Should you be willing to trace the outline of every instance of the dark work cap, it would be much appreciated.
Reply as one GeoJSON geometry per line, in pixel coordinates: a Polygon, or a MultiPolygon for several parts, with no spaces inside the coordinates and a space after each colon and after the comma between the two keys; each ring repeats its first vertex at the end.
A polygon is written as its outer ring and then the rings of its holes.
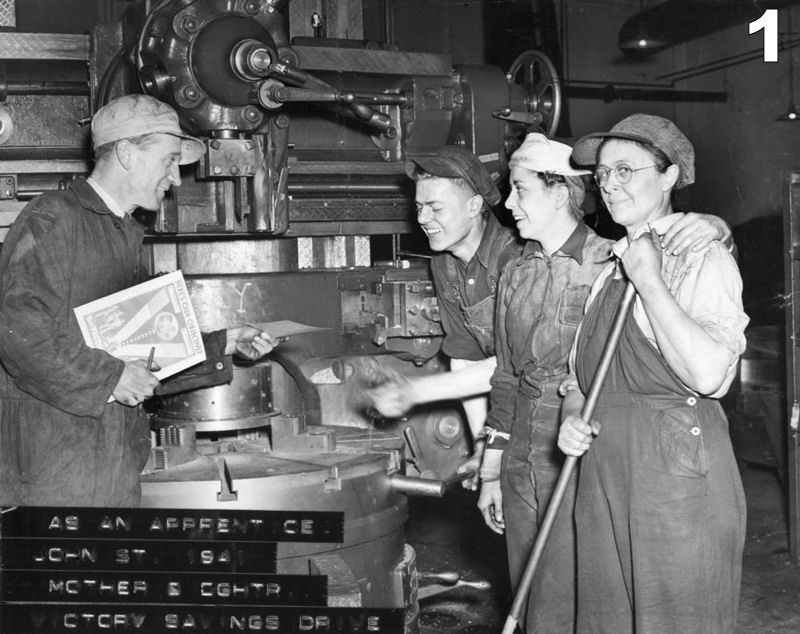
{"type": "Polygon", "coordinates": [[[597,160],[597,150],[604,139],[613,138],[636,141],[650,144],[663,152],[671,162],[679,167],[680,174],[675,188],[680,188],[693,183],[695,179],[694,150],[692,143],[674,123],[668,119],[658,116],[638,113],[629,116],[617,123],[607,132],[592,133],[581,138],[573,145],[572,160],[579,165],[595,165],[597,160]]]}
{"type": "Polygon", "coordinates": [[[405,167],[406,174],[412,179],[416,168],[436,177],[451,178],[460,178],[467,182],[476,193],[482,196],[489,206],[496,206],[501,200],[501,195],[487,169],[473,153],[456,146],[444,146],[433,155],[419,156],[410,157],[406,160],[405,167]]]}

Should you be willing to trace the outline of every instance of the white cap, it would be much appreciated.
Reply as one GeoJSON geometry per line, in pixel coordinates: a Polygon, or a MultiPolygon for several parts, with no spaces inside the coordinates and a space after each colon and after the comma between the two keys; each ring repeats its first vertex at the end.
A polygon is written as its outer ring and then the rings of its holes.
{"type": "Polygon", "coordinates": [[[510,169],[517,166],[537,172],[548,172],[566,176],[576,176],[592,174],[590,170],[574,168],[569,161],[572,153],[572,148],[565,144],[551,140],[541,133],[529,133],[520,147],[513,153],[509,162],[510,169]]]}

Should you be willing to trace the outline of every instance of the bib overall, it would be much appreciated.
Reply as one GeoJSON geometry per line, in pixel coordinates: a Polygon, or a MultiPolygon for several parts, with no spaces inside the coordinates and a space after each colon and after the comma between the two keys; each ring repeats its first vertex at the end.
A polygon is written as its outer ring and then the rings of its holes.
{"type": "MultiPolygon", "coordinates": [[[[729,634],[736,629],[746,508],[740,477],[730,443],[727,421],[718,402],[692,394],[677,378],[658,351],[647,340],[632,317],[628,317],[593,417],[601,424],[600,432],[581,461],[576,507],[578,562],[578,633],[636,634],[729,634]]],[[[585,316],[578,339],[576,370],[582,391],[588,392],[626,282],[610,276],[585,316]]]]}

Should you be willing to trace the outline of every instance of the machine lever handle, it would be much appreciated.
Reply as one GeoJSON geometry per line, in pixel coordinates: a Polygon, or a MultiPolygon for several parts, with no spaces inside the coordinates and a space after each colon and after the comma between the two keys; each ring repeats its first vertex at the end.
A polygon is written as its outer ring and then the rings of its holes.
{"type": "Polygon", "coordinates": [[[447,572],[438,574],[424,573],[419,576],[425,578],[443,578],[444,583],[440,583],[428,585],[419,588],[416,598],[420,601],[460,587],[469,587],[474,589],[483,591],[491,588],[491,584],[487,581],[483,580],[471,581],[466,581],[459,578],[454,582],[449,581],[454,574],[457,578],[459,573],[451,572],[447,572]]]}
{"type": "Polygon", "coordinates": [[[398,492],[408,495],[413,495],[431,497],[443,497],[446,489],[461,481],[465,480],[474,476],[474,471],[469,471],[457,474],[445,480],[438,480],[423,478],[418,478],[396,474],[389,476],[389,483],[391,488],[398,492]]]}
{"type": "Polygon", "coordinates": [[[458,473],[444,480],[445,488],[449,488],[454,485],[464,481],[470,479],[476,475],[476,472],[473,470],[468,470],[463,472],[458,473]]]}
{"type": "Polygon", "coordinates": [[[233,490],[233,483],[224,457],[216,457],[215,461],[216,461],[221,490],[217,494],[217,501],[223,502],[230,501],[236,501],[238,498],[238,493],[233,490]]]}
{"type": "Polygon", "coordinates": [[[419,572],[418,576],[420,580],[429,580],[438,581],[445,584],[456,584],[461,578],[460,572],[454,571],[446,571],[444,572],[435,573],[429,572],[419,572]]]}
{"type": "Polygon", "coordinates": [[[507,106],[493,111],[492,114],[493,118],[531,125],[536,125],[541,123],[543,119],[542,115],[537,112],[532,113],[520,111],[514,111],[511,107],[507,106]]]}

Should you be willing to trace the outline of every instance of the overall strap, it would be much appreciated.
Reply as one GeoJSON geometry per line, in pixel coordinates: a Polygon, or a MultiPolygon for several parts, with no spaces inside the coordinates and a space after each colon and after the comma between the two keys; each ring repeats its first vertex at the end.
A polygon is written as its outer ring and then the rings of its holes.
{"type": "Polygon", "coordinates": [[[487,276],[492,294],[496,291],[497,285],[502,271],[499,270],[498,263],[506,248],[515,241],[515,237],[509,232],[500,230],[495,234],[495,238],[491,241],[487,258],[487,276]]]}

